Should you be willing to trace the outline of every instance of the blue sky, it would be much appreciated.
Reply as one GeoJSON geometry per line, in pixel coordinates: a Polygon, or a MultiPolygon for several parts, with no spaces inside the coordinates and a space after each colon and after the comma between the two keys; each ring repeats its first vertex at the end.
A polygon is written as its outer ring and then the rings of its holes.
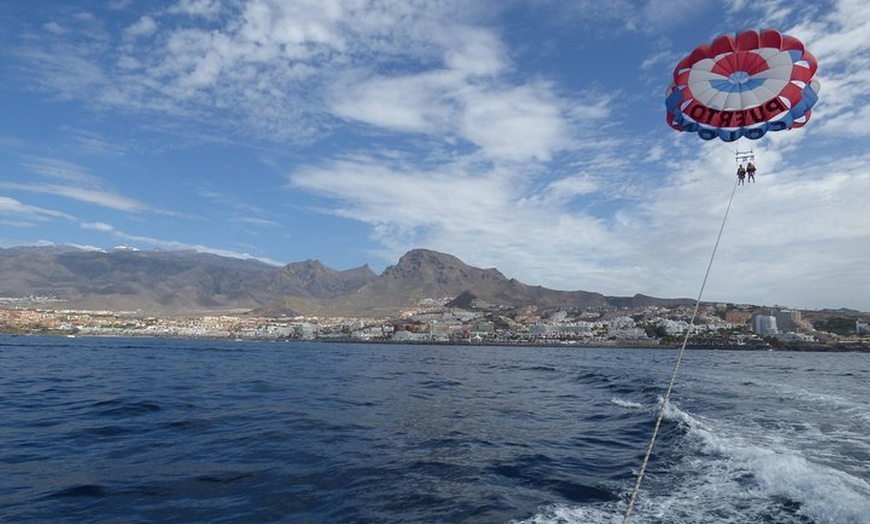
{"type": "Polygon", "coordinates": [[[771,26],[801,39],[819,61],[820,99],[807,126],[739,145],[755,149],[759,182],[737,189],[704,299],[806,308],[849,307],[870,312],[870,89],[870,4],[862,0],[818,2],[719,0],[622,1],[492,0],[120,0],[3,2],[0,9],[0,245],[69,244],[89,248],[192,249],[283,264],[314,258],[337,270],[368,264],[378,273],[411,248],[433,248],[531,285],[618,295],[696,297],[735,179],[734,143],[703,142],[694,135],[672,131],[665,123],[664,95],[676,63],[693,49],[721,34],[771,26]]]}

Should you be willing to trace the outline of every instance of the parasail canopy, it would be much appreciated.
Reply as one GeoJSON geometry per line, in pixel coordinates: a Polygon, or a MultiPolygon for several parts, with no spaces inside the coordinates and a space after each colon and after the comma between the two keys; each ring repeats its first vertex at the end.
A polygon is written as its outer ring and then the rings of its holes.
{"type": "Polygon", "coordinates": [[[680,61],[674,69],[673,82],[668,89],[666,98],[667,120],[670,126],[679,131],[695,132],[706,141],[717,137],[729,143],[740,138],[759,139],[769,131],[778,131],[801,127],[809,120],[812,108],[818,99],[819,83],[814,77],[818,66],[815,58],[798,39],[771,29],[761,31],[749,30],[733,35],[729,34],[718,37],[710,44],[701,45],[680,61]]]}

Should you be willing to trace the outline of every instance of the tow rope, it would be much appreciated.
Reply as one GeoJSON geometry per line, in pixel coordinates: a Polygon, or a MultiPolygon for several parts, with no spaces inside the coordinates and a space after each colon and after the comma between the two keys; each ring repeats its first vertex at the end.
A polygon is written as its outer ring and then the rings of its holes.
{"type": "Polygon", "coordinates": [[[669,383],[661,400],[653,431],[641,466],[623,518],[623,524],[628,524],[630,516],[636,501],[644,476],[666,408],[682,362],[687,342],[694,326],[694,322],[697,315],[703,294],[722,235],[728,216],[737,186],[735,182],[718,234],[695,305],[694,310],[683,340],[669,383]]]}

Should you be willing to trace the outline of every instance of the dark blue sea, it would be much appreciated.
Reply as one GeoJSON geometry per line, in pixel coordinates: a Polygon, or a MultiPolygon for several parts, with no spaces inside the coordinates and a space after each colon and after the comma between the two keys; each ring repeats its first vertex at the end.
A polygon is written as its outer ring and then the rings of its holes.
{"type": "MultiPolygon", "coordinates": [[[[25,523],[94,522],[485,523],[621,523],[677,354],[677,350],[338,344],[282,342],[2,336],[0,340],[0,521],[25,523]]],[[[870,523],[870,354],[709,351],[687,351],[631,520],[637,523],[870,523]]]]}

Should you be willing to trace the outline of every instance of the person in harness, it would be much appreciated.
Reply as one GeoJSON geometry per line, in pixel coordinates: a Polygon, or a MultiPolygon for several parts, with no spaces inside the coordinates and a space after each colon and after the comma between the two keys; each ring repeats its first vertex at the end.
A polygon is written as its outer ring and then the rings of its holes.
{"type": "Polygon", "coordinates": [[[748,176],[748,181],[754,183],[755,181],[755,176],[756,168],[752,162],[751,161],[747,163],[746,172],[748,176]]]}
{"type": "Polygon", "coordinates": [[[746,170],[743,165],[744,164],[740,164],[737,170],[738,184],[739,185],[743,185],[745,180],[746,174],[746,170]]]}

